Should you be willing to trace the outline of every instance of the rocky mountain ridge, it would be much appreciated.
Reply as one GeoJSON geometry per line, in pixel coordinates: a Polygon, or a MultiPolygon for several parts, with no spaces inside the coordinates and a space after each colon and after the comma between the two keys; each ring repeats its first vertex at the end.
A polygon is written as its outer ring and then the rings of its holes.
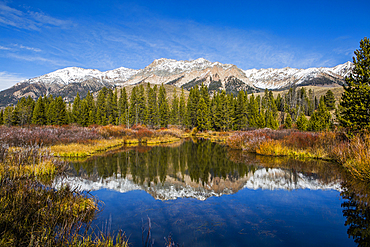
{"type": "Polygon", "coordinates": [[[274,90],[283,89],[295,85],[342,85],[344,82],[344,77],[348,75],[351,71],[353,64],[349,62],[330,68],[320,68],[298,69],[291,68],[275,69],[258,69],[243,70],[232,64],[224,64],[217,62],[211,62],[203,58],[189,61],[180,61],[162,58],[155,60],[149,65],[143,69],[138,70],[121,67],[117,69],[102,72],[95,69],[86,69],[75,67],[70,67],[58,70],[42,76],[33,78],[19,82],[14,86],[4,91],[0,92],[0,106],[5,106],[12,103],[15,104],[19,98],[30,96],[35,99],[46,94],[52,94],[55,96],[61,96],[67,101],[72,101],[78,92],[83,98],[88,91],[95,92],[99,91],[103,87],[120,87],[142,83],[161,84],[168,84],[189,89],[195,85],[199,85],[203,83],[208,86],[210,91],[214,91],[224,89],[229,93],[236,93],[241,90],[251,93],[260,91],[266,88],[274,90]]]}

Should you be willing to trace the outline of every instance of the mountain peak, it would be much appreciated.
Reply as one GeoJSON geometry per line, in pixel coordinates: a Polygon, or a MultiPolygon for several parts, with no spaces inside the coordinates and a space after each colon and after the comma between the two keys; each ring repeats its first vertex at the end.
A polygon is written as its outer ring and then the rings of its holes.
{"type": "Polygon", "coordinates": [[[62,69],[34,78],[22,81],[15,86],[0,93],[0,106],[4,106],[12,103],[16,103],[19,98],[30,94],[34,99],[49,92],[55,96],[61,95],[65,100],[69,101],[73,100],[77,92],[82,96],[87,94],[87,91],[96,92],[105,86],[108,87],[134,85],[144,82],[154,84],[168,84],[189,89],[195,85],[203,83],[208,86],[212,90],[224,90],[235,93],[241,90],[252,92],[257,92],[262,89],[283,89],[293,84],[298,85],[331,85],[336,86],[345,84],[344,78],[352,72],[353,65],[350,61],[331,68],[317,68],[299,69],[287,67],[280,69],[259,69],[241,70],[237,66],[230,64],[225,64],[218,62],[211,62],[204,58],[200,58],[193,60],[182,60],[178,61],[174,59],[161,58],[155,60],[149,65],[143,69],[138,70],[121,67],[119,68],[102,72],[96,69],[86,69],[78,67],[69,67],[62,69]]]}

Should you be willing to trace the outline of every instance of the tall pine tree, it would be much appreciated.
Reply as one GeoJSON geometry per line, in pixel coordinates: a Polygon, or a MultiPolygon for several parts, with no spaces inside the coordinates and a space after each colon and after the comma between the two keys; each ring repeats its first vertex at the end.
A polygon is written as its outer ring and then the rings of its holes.
{"type": "Polygon", "coordinates": [[[42,97],[40,96],[37,101],[33,111],[32,120],[32,124],[39,125],[45,125],[47,121],[46,116],[44,101],[42,97]]]}
{"type": "Polygon", "coordinates": [[[354,131],[370,128],[370,56],[370,43],[369,39],[365,37],[364,39],[360,41],[360,49],[355,50],[355,57],[353,57],[354,68],[350,76],[346,78],[346,85],[344,85],[344,92],[342,95],[340,104],[341,106],[341,111],[338,117],[341,125],[354,131]]]}
{"type": "Polygon", "coordinates": [[[162,84],[159,89],[158,101],[159,115],[159,123],[161,127],[167,127],[169,123],[169,108],[166,96],[166,91],[163,85],[164,84],[162,84]]]}
{"type": "Polygon", "coordinates": [[[120,124],[127,125],[128,119],[128,104],[127,95],[125,87],[122,87],[120,91],[120,95],[118,105],[119,125],[120,124]]]}
{"type": "Polygon", "coordinates": [[[175,89],[173,94],[173,98],[171,106],[171,124],[174,125],[178,125],[179,123],[180,114],[179,113],[179,101],[176,93],[176,89],[175,89]]]}
{"type": "Polygon", "coordinates": [[[184,90],[182,87],[181,93],[179,105],[179,124],[183,127],[185,126],[186,110],[186,102],[185,97],[184,90]]]}

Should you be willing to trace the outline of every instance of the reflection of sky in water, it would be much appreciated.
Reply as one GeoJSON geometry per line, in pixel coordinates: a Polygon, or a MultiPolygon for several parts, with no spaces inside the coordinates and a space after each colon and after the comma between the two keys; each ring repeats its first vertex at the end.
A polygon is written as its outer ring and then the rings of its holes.
{"type": "Polygon", "coordinates": [[[105,225],[111,216],[111,230],[124,229],[135,247],[141,244],[141,220],[147,221],[148,215],[152,222],[152,233],[157,246],[163,246],[165,236],[172,232],[174,240],[181,245],[183,243],[187,246],[319,246],[355,246],[353,240],[349,239],[344,224],[345,219],[340,206],[342,201],[337,191],[330,190],[326,191],[302,189],[292,191],[280,190],[257,190],[243,189],[235,194],[218,197],[212,197],[204,201],[188,198],[166,201],[155,200],[152,196],[143,191],[134,191],[123,193],[107,190],[100,190],[92,193],[105,203],[104,211],[100,214],[97,221],[99,226],[105,225]]]}

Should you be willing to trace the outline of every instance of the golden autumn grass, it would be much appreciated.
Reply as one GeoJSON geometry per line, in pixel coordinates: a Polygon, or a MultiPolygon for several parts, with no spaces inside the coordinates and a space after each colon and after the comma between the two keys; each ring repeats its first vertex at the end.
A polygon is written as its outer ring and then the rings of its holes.
{"type": "MultiPolygon", "coordinates": [[[[63,157],[84,157],[116,148],[120,147],[125,144],[125,141],[125,139],[110,139],[96,140],[92,140],[86,143],[74,143],[54,145],[50,147],[50,151],[56,156],[63,157]]],[[[133,139],[129,141],[131,142],[126,142],[127,143],[138,143],[138,141],[133,139]]]]}
{"type": "Polygon", "coordinates": [[[361,179],[361,180],[370,181],[370,136],[368,133],[361,136],[359,135],[354,136],[349,142],[344,142],[334,146],[332,150],[335,156],[339,163],[340,163],[354,176],[361,179]]]}
{"type": "Polygon", "coordinates": [[[0,246],[129,246],[123,232],[118,233],[115,244],[112,236],[101,234],[96,238],[86,233],[87,227],[96,216],[99,209],[97,200],[65,185],[61,184],[56,188],[51,186],[54,176],[61,173],[64,169],[64,164],[53,159],[48,150],[37,145],[17,147],[10,147],[5,144],[0,144],[0,246]]]}
{"type": "Polygon", "coordinates": [[[361,180],[370,181],[370,134],[366,133],[358,134],[349,140],[344,133],[338,132],[320,132],[322,133],[292,131],[282,130],[276,131],[266,129],[262,130],[258,130],[242,132],[236,132],[225,141],[230,147],[256,153],[261,155],[274,156],[285,156],[302,159],[311,158],[336,161],[343,166],[355,177],[361,180]]]}
{"type": "Polygon", "coordinates": [[[171,142],[175,142],[181,140],[184,131],[174,128],[154,130],[148,129],[144,126],[136,126],[132,129],[127,129],[122,126],[114,126],[111,125],[107,126],[99,126],[97,129],[99,134],[100,134],[107,139],[89,140],[83,142],[52,145],[49,149],[53,152],[55,156],[62,157],[85,157],[108,151],[120,148],[123,146],[131,145],[152,145],[171,142]]]}

